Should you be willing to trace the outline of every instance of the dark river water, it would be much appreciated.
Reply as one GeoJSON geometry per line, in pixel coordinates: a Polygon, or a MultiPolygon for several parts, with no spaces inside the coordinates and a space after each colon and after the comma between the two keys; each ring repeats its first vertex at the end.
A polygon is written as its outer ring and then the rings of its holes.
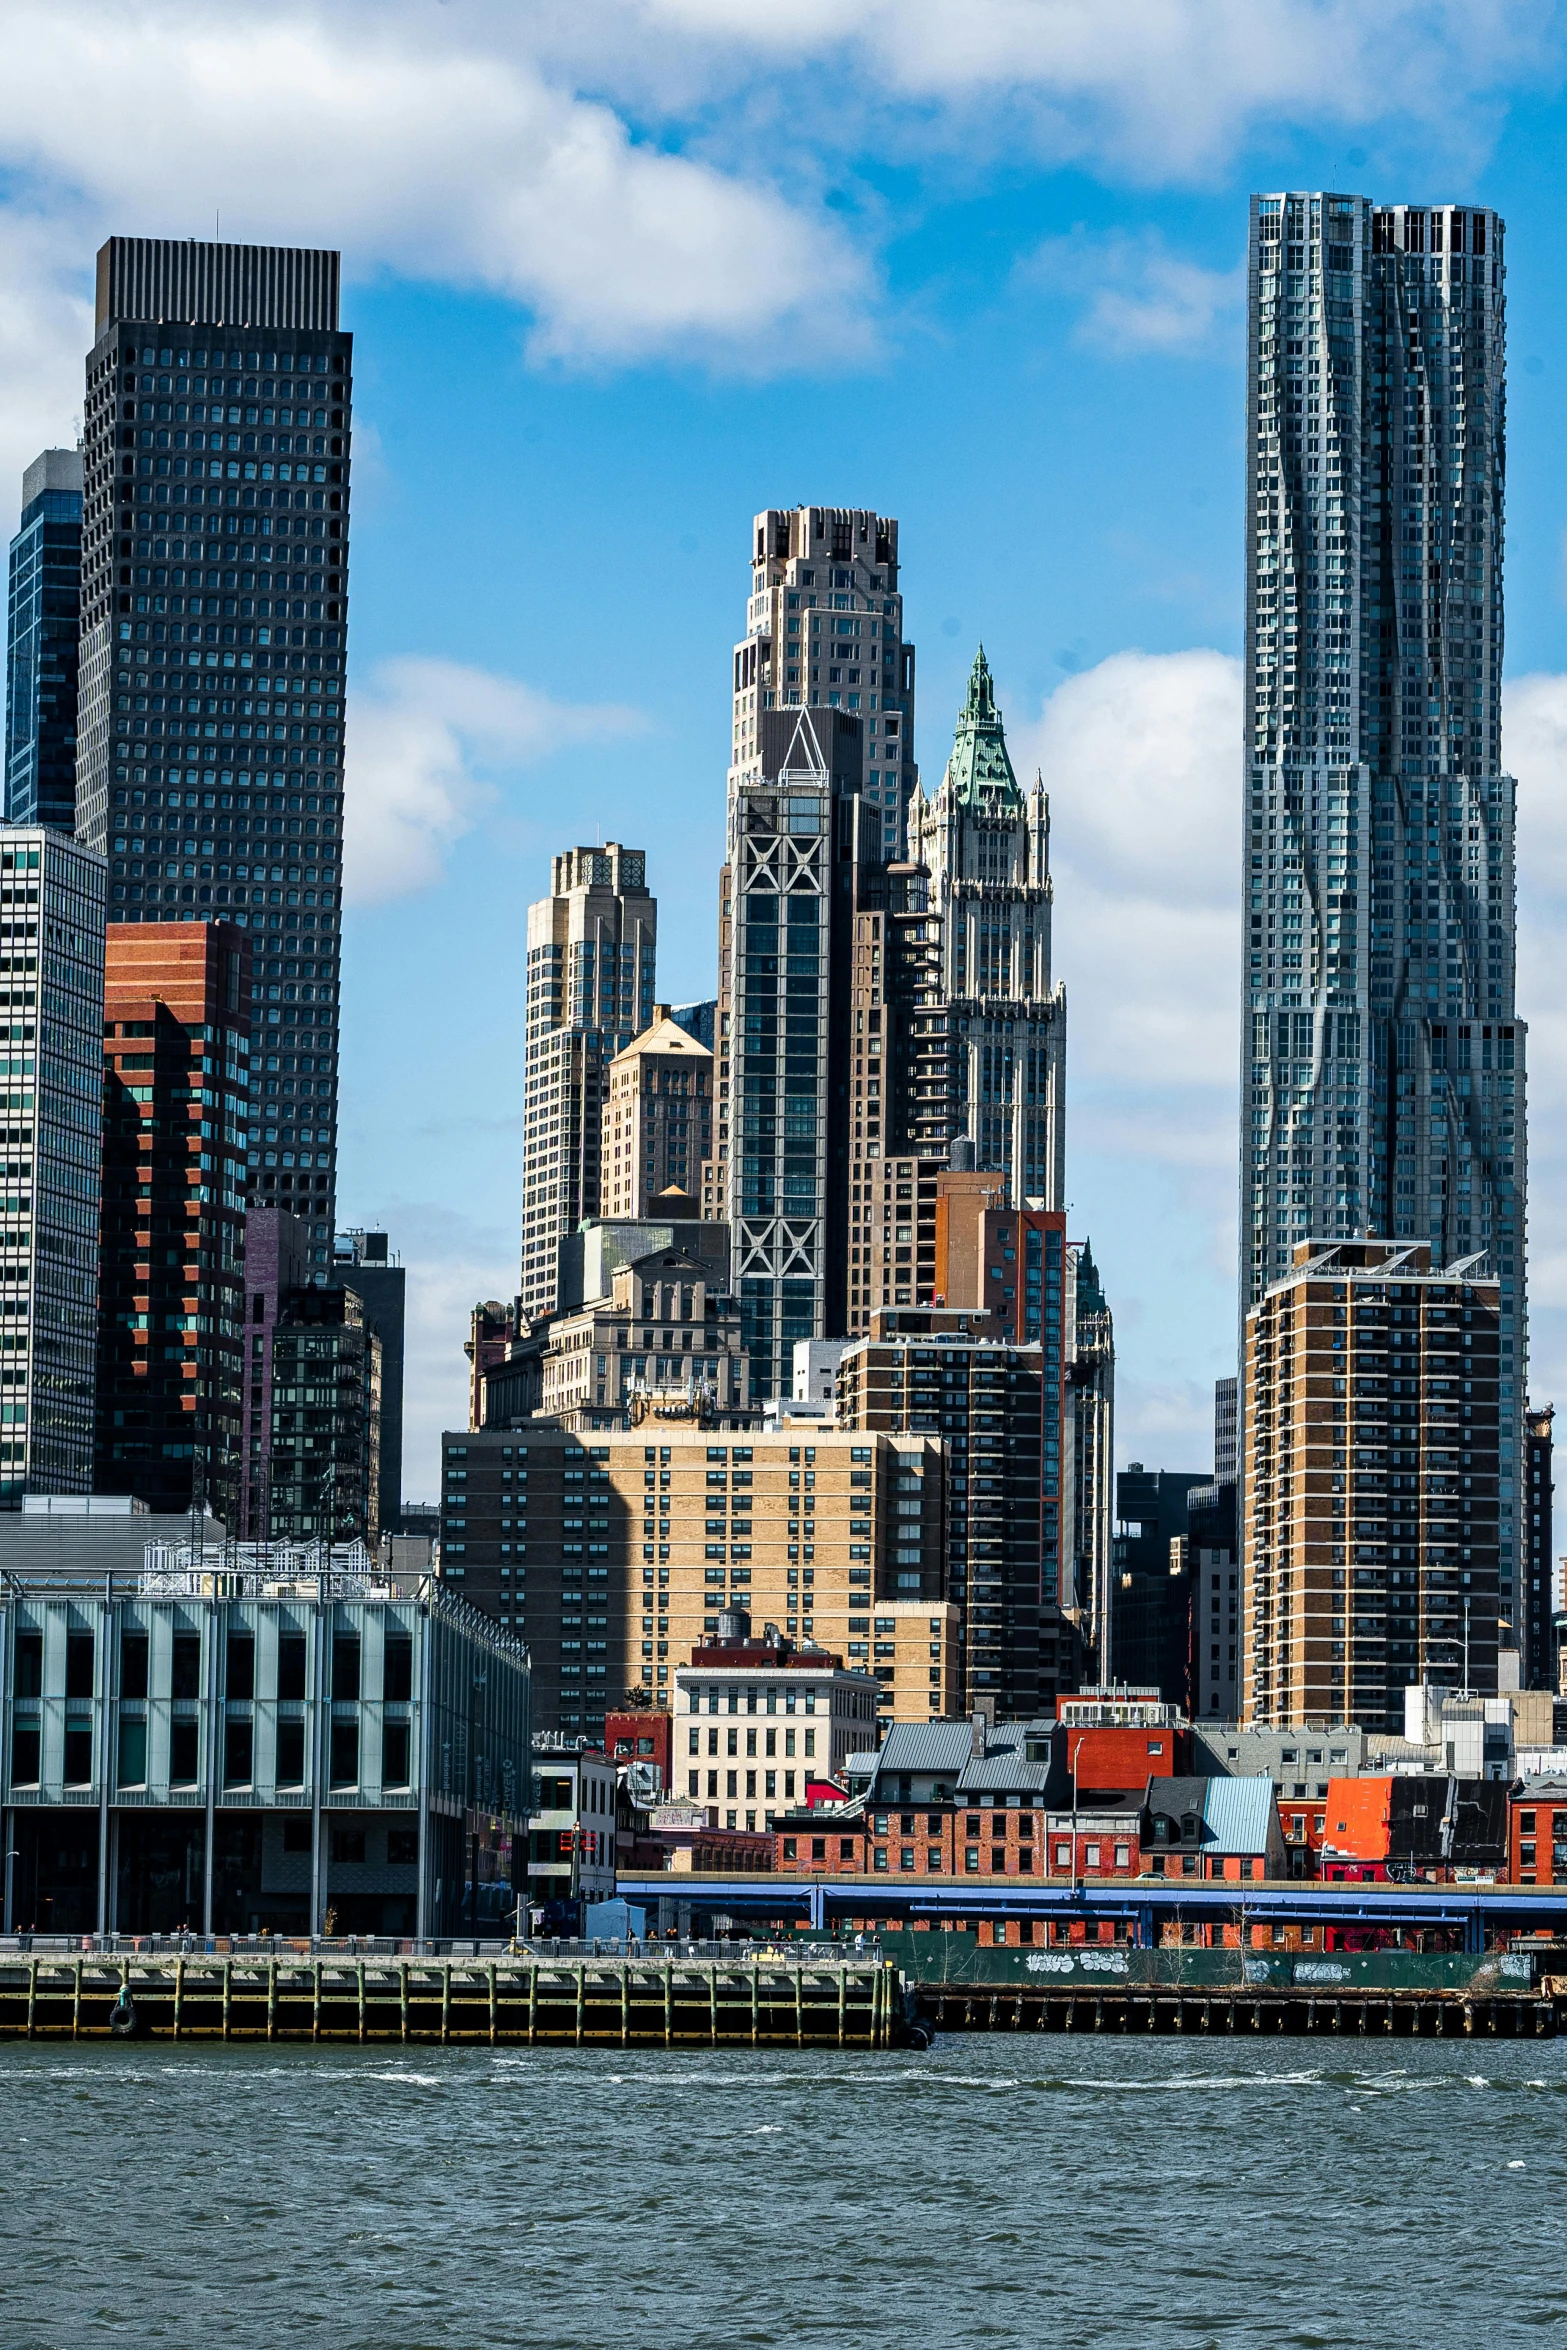
{"type": "Polygon", "coordinates": [[[742,2350],[749,2345],[1267,2345],[1548,2343],[1567,2339],[1567,2044],[1369,2047],[1364,2054],[1297,2040],[1278,2051],[980,2036],[944,2038],[925,2056],[734,2054],[0,2047],[0,2345],[13,2350],[104,2342],[590,2350],[742,2350]]]}

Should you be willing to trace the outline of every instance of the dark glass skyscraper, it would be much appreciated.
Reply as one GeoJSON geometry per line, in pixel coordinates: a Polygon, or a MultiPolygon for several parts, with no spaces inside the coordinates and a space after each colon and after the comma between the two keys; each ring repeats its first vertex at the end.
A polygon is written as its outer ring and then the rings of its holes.
{"type": "Polygon", "coordinates": [[[334,1228],[344,680],[347,612],[352,338],[338,328],[339,255],[329,252],[113,237],[98,254],[97,337],[87,365],[77,823],[80,836],[110,857],[110,921],[229,920],[252,933],[255,1095],[248,1172],[252,1200],[289,1209],[306,1224],[312,1272],[328,1273],[334,1228]]]}
{"type": "Polygon", "coordinates": [[[11,823],[73,832],[75,823],[77,693],[83,461],[78,450],[46,449],[23,473],[21,521],[9,554],[5,817],[11,823]]]}

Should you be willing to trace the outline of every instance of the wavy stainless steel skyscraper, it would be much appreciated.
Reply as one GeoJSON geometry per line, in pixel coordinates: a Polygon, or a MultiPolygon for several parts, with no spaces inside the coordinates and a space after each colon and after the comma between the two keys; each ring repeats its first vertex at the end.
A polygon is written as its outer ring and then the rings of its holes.
{"type": "MultiPolygon", "coordinates": [[[[1483,207],[1391,205],[1334,193],[1282,193],[1252,199],[1249,263],[1245,861],[1249,892],[1240,1226],[1243,1307],[1286,1272],[1298,1241],[1368,1235],[1428,1243],[1439,1265],[1485,1257],[1500,1279],[1502,1476],[1524,1398],[1524,1030],[1514,1011],[1514,787],[1500,760],[1504,455],[1504,223],[1483,207]]],[[[1512,1615],[1511,1505],[1501,1527],[1501,1617],[1512,1615]]]]}

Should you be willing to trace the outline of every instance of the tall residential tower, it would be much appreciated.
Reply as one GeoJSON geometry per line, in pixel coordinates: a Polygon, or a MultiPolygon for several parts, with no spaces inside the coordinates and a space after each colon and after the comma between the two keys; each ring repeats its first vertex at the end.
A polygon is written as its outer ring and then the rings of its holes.
{"type": "MultiPolygon", "coordinates": [[[[1241,1219],[1243,1309],[1289,1272],[1298,1240],[1374,1236],[1427,1245],[1437,1266],[1482,1261],[1499,1278],[1502,1418],[1521,1419],[1524,1340],[1524,1029],[1514,1009],[1514,786],[1501,765],[1504,229],[1493,211],[1465,206],[1391,206],[1331,193],[1287,193],[1253,199],[1249,259],[1248,522],[1245,848],[1250,902],[1241,1219]]],[[[1513,1645],[1516,1526],[1501,1525],[1502,1645],[1513,1645]]],[[[1521,1436],[1503,1435],[1509,1475],[1521,1436]]]]}
{"type": "Polygon", "coordinates": [[[98,254],[96,340],[87,362],[76,820],[79,838],[110,858],[109,921],[229,921],[251,932],[258,1104],[249,1171],[251,1196],[305,1222],[312,1271],[326,1279],[334,1228],[344,676],[347,610],[352,338],[339,329],[337,253],[115,236],[98,254]]]}
{"type": "Polygon", "coordinates": [[[520,1303],[528,1318],[553,1312],[558,1305],[558,1243],[600,1210],[602,1123],[611,1063],[653,1019],[658,906],[646,888],[645,852],[608,844],[575,848],[552,860],[552,892],[528,910],[523,1234],[520,1303]]]}

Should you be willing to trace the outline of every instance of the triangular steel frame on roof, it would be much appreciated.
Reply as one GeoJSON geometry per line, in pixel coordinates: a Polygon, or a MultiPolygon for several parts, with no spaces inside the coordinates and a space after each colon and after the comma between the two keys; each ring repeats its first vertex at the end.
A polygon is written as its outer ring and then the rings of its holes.
{"type": "Polygon", "coordinates": [[[791,778],[809,780],[816,785],[829,781],[830,768],[813,722],[813,713],[811,707],[801,707],[787,755],[773,782],[777,784],[787,784],[791,778]],[[803,764],[796,765],[795,754],[803,739],[807,747],[807,755],[803,764]]]}

